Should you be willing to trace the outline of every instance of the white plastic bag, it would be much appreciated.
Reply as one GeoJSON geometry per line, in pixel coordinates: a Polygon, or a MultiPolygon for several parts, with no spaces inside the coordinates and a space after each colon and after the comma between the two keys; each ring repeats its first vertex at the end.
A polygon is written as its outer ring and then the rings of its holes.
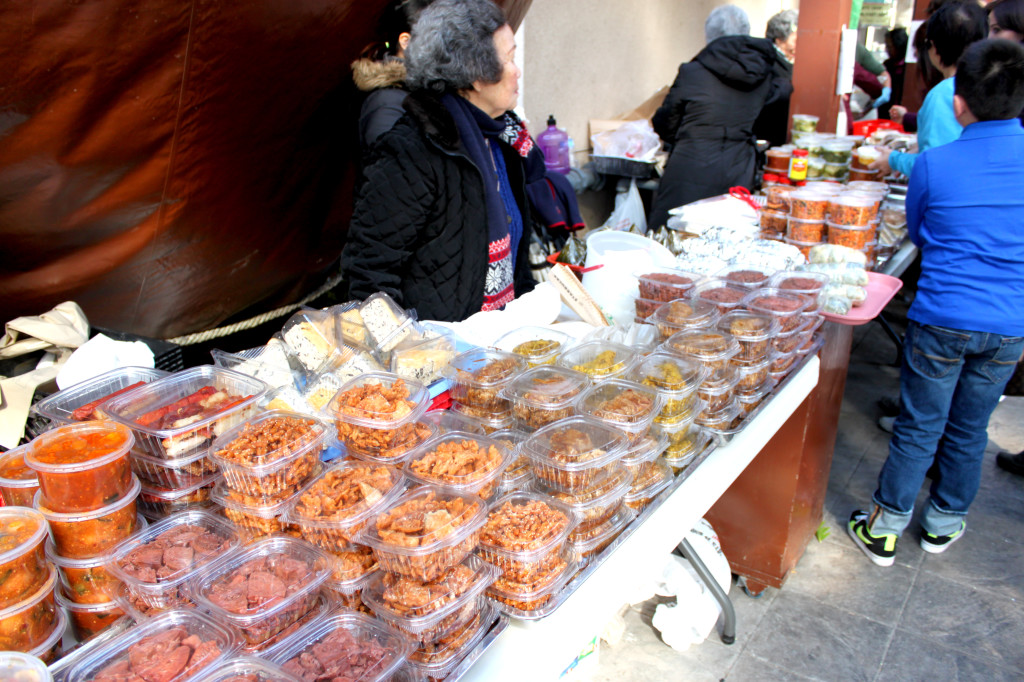
{"type": "Polygon", "coordinates": [[[649,120],[641,119],[626,122],[614,130],[602,132],[591,136],[593,154],[599,156],[607,156],[627,158],[646,162],[653,161],[656,154],[661,149],[662,143],[660,139],[653,129],[649,120]]]}
{"type": "Polygon", "coordinates": [[[643,202],[638,189],[636,179],[631,179],[629,191],[616,195],[615,207],[608,219],[602,227],[613,230],[622,231],[632,231],[642,235],[647,233],[647,225],[643,202]]]}

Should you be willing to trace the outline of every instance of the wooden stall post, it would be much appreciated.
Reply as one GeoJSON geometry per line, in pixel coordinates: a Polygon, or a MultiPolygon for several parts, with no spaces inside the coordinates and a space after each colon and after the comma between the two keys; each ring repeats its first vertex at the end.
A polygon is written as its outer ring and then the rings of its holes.
{"type": "Polygon", "coordinates": [[[836,120],[842,105],[839,97],[835,95],[842,30],[849,23],[852,1],[848,0],[817,0],[813,2],[801,3],[798,28],[797,49],[793,77],[794,92],[791,98],[791,113],[813,114],[820,117],[818,131],[835,132],[836,120]]]}

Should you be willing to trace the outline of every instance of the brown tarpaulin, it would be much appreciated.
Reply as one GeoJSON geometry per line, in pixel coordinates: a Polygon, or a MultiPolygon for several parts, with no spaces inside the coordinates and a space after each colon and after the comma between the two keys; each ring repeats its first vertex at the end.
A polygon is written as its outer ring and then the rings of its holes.
{"type": "MultiPolygon", "coordinates": [[[[296,299],[321,283],[338,257],[350,214],[359,100],[351,83],[349,65],[373,36],[385,0],[21,0],[0,5],[0,318],[43,312],[62,300],[77,300],[95,325],[163,338],[207,328],[257,304],[266,309],[296,299]]],[[[505,1],[514,26],[522,19],[530,0],[505,1]]]]}

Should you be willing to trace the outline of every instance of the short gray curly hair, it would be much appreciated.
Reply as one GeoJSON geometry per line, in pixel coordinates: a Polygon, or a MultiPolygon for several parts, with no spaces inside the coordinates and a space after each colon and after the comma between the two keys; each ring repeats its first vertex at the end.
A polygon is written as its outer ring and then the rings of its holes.
{"type": "Polygon", "coordinates": [[[406,52],[407,82],[411,89],[426,89],[438,92],[468,90],[477,81],[492,83],[500,81],[503,71],[503,65],[497,54],[493,40],[494,33],[507,23],[502,10],[488,0],[437,0],[421,13],[412,30],[410,44],[406,52]]]}
{"type": "Polygon", "coordinates": [[[771,17],[767,23],[766,32],[766,38],[772,41],[785,41],[791,34],[797,30],[798,14],[796,10],[789,9],[781,11],[771,17]]]}
{"type": "Polygon", "coordinates": [[[705,22],[705,35],[706,43],[710,43],[720,37],[732,35],[749,35],[750,31],[749,17],[744,10],[734,5],[724,5],[715,8],[709,14],[705,22]]]}

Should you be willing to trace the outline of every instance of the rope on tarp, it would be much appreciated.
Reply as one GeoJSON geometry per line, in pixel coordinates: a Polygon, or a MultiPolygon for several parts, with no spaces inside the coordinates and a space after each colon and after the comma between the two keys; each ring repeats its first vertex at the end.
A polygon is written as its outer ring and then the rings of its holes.
{"type": "Polygon", "coordinates": [[[169,339],[167,341],[182,346],[192,345],[231,335],[238,332],[254,328],[274,319],[288,315],[309,302],[326,293],[338,285],[343,278],[341,273],[332,277],[321,287],[298,302],[281,307],[233,324],[169,339]]]}

